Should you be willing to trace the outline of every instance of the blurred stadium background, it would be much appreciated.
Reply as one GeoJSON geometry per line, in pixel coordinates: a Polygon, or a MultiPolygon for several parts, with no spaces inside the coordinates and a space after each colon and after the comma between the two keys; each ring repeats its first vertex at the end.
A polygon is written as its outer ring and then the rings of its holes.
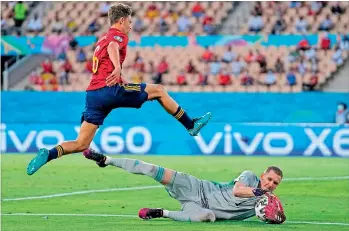
{"type": "MultiPolygon", "coordinates": [[[[349,112],[347,106],[349,102],[349,2],[273,2],[127,2],[134,10],[133,25],[128,50],[122,73],[131,82],[161,83],[193,117],[211,111],[213,115],[212,121],[196,139],[189,137],[184,129],[155,103],[147,103],[141,110],[123,109],[113,111],[99,130],[92,144],[93,148],[109,154],[125,154],[189,173],[202,178],[218,181],[229,181],[243,170],[250,169],[258,173],[269,165],[276,164],[284,169],[287,180],[276,192],[284,203],[290,221],[283,226],[283,230],[347,230],[349,223],[348,179],[349,173],[349,112]]],[[[245,230],[274,230],[278,228],[262,226],[258,223],[227,223],[216,225],[192,224],[188,226],[163,220],[155,224],[117,215],[136,215],[139,208],[148,206],[178,209],[178,204],[169,198],[164,190],[155,189],[120,192],[94,192],[73,196],[73,192],[92,190],[149,186],[155,184],[150,180],[113,169],[100,170],[79,155],[66,157],[49,164],[32,177],[25,176],[26,165],[38,148],[52,146],[65,139],[75,139],[84,105],[84,92],[91,78],[92,56],[97,38],[108,30],[107,11],[112,2],[44,2],[40,1],[10,2],[1,1],[1,152],[15,155],[2,155],[2,223],[4,230],[105,230],[104,223],[109,228],[119,224],[116,230],[162,229],[175,230],[230,230],[233,226],[245,230]],[[53,195],[58,193],[68,193],[67,197],[28,199],[33,196],[53,195]],[[87,218],[75,214],[98,214],[87,218]],[[116,215],[109,218],[97,216],[100,214],[116,215]],[[62,214],[58,218],[51,214],[62,214]]]]}

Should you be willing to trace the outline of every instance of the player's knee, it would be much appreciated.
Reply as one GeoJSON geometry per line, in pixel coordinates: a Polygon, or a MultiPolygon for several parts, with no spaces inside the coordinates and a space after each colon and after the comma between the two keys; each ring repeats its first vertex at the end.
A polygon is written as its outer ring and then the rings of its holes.
{"type": "Polygon", "coordinates": [[[200,221],[205,222],[214,222],[216,219],[216,217],[213,211],[207,210],[206,210],[202,212],[200,218],[199,217],[200,221]]]}
{"type": "Polygon", "coordinates": [[[175,173],[175,171],[171,169],[166,169],[166,167],[164,170],[164,174],[161,182],[163,185],[167,185],[172,183],[174,179],[176,171],[175,173]]]}
{"type": "Polygon", "coordinates": [[[156,85],[156,90],[159,95],[161,96],[167,94],[166,90],[163,85],[159,84],[156,85]]]}

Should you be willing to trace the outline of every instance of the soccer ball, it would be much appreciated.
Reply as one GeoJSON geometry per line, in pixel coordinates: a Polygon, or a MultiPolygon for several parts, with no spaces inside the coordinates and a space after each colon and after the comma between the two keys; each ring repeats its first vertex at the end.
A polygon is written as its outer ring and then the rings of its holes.
{"type": "Polygon", "coordinates": [[[263,221],[263,222],[267,221],[265,214],[265,207],[267,206],[268,202],[268,197],[266,196],[262,196],[262,198],[258,200],[255,206],[255,213],[259,220],[263,221]]]}

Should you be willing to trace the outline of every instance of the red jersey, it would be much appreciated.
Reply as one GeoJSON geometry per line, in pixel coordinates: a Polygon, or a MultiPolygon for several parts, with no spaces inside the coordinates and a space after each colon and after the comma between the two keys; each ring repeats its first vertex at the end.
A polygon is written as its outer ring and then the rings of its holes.
{"type": "Polygon", "coordinates": [[[53,73],[53,66],[51,62],[46,62],[46,61],[41,64],[43,69],[43,72],[46,73],[53,73]]]}
{"type": "Polygon", "coordinates": [[[321,44],[321,48],[324,49],[329,49],[330,47],[331,42],[329,38],[324,37],[323,39],[322,37],[321,44]]]}
{"type": "Polygon", "coordinates": [[[126,57],[128,40],[128,36],[117,29],[111,28],[108,32],[101,37],[96,44],[96,47],[93,55],[92,64],[92,71],[93,73],[91,81],[86,91],[93,90],[102,88],[106,86],[106,78],[114,71],[114,66],[109,56],[107,49],[108,45],[112,42],[117,42],[119,45],[119,50],[120,64],[121,68],[126,57]]]}

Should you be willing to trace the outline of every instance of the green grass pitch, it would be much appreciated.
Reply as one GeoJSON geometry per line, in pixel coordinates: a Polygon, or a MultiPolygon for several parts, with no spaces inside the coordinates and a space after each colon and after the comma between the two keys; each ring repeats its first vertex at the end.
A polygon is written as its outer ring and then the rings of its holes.
{"type": "MultiPolygon", "coordinates": [[[[42,199],[7,201],[3,199],[18,198],[103,189],[138,187],[159,185],[155,181],[145,176],[133,175],[115,167],[99,168],[93,162],[86,159],[80,154],[66,157],[52,162],[45,166],[32,176],[26,176],[26,167],[33,155],[1,155],[2,174],[1,179],[2,189],[1,216],[2,230],[9,231],[45,231],[82,230],[86,231],[125,230],[164,230],[168,231],[195,230],[243,230],[247,231],[258,230],[331,230],[349,230],[349,179],[324,179],[320,177],[328,177],[349,176],[349,159],[329,158],[256,157],[238,157],[224,156],[220,157],[206,156],[185,157],[175,156],[131,156],[136,158],[193,175],[203,179],[226,182],[231,180],[244,170],[249,169],[259,174],[269,165],[277,165],[283,169],[285,178],[298,178],[303,177],[320,178],[316,180],[294,180],[284,181],[275,192],[283,202],[288,221],[281,225],[270,225],[260,222],[255,218],[245,221],[229,221],[210,223],[177,222],[167,219],[156,219],[148,221],[144,221],[137,218],[138,210],[143,207],[161,207],[170,210],[180,210],[180,204],[169,196],[163,188],[142,189],[142,188],[126,191],[101,192],[42,199]],[[119,215],[132,215],[130,216],[115,216],[105,217],[95,216],[100,214],[119,215]],[[93,214],[90,216],[76,216],[79,214],[93,214]],[[33,216],[21,215],[15,213],[33,214],[33,216]],[[61,216],[48,215],[50,214],[61,214],[61,216]]],[[[129,156],[113,156],[117,157],[131,157],[129,156]]]]}

